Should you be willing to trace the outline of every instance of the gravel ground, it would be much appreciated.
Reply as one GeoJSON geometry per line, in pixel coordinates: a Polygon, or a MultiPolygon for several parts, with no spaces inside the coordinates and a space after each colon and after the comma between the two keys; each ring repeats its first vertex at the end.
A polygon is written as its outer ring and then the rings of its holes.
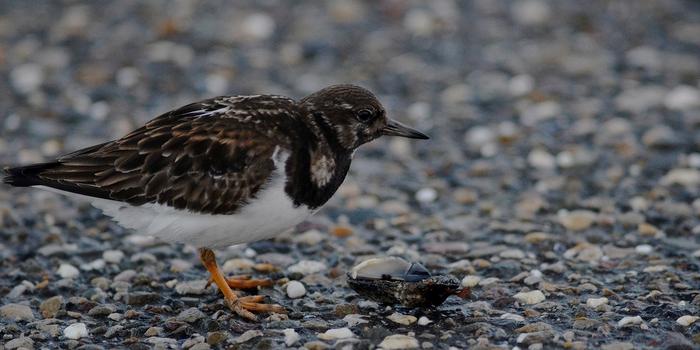
{"type": "Polygon", "coordinates": [[[242,348],[367,348],[417,345],[423,348],[528,349],[700,349],[700,251],[700,5],[697,1],[373,1],[215,2],[126,0],[112,2],[42,1],[0,1],[0,164],[35,162],[121,135],[158,114],[191,101],[220,94],[275,93],[299,97],[331,83],[354,82],[376,91],[392,115],[434,136],[430,141],[380,140],[360,149],[346,183],[326,208],[291,235],[217,252],[227,273],[278,279],[277,286],[260,291],[289,310],[288,317],[276,315],[254,323],[232,316],[213,287],[205,288],[207,275],[190,246],[157,245],[117,226],[88,205],[37,190],[0,188],[0,340],[0,348],[242,348]],[[388,255],[419,261],[437,273],[450,273],[472,288],[471,298],[450,297],[441,307],[429,310],[384,307],[363,299],[346,286],[345,271],[367,257],[388,255]],[[291,288],[298,298],[288,298],[286,284],[292,279],[291,288]]]}

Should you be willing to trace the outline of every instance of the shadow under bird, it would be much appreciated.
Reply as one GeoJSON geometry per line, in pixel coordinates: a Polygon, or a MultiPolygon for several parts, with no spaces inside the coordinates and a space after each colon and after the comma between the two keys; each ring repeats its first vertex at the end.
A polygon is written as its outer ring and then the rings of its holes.
{"type": "Polygon", "coordinates": [[[36,187],[87,199],[122,226],[167,242],[187,243],[199,248],[200,259],[223,294],[228,307],[243,317],[257,319],[253,312],[286,312],[280,305],[262,303],[264,297],[259,295],[239,297],[231,289],[244,289],[271,285],[270,280],[231,279],[224,276],[217,266],[213,249],[270,238],[292,228],[320,209],[336,191],[346,176],[355,150],[363,144],[385,135],[427,140],[426,135],[388,118],[382,105],[370,91],[354,85],[335,85],[320,90],[298,101],[278,95],[224,96],[196,102],[161,115],[120,139],[92,146],[63,156],[49,162],[5,169],[4,183],[20,187],[36,187]]]}

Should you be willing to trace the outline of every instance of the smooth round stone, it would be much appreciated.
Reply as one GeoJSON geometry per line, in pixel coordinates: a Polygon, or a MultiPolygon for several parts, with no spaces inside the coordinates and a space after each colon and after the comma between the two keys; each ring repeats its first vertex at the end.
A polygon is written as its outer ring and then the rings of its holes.
{"type": "Polygon", "coordinates": [[[522,303],[530,305],[539,303],[545,300],[546,298],[542,292],[538,290],[533,290],[535,291],[517,293],[513,297],[522,303]]]}
{"type": "Polygon", "coordinates": [[[63,278],[75,278],[79,276],[80,272],[76,267],[70,264],[64,263],[62,263],[59,267],[57,271],[57,274],[63,278]]]}
{"type": "Polygon", "coordinates": [[[88,331],[86,325],[83,323],[74,323],[65,328],[63,332],[64,336],[69,339],[79,339],[88,336],[88,331]]]}
{"type": "Polygon", "coordinates": [[[287,285],[286,290],[287,296],[292,299],[300,298],[304,296],[306,294],[306,290],[304,286],[301,282],[295,281],[290,281],[287,285]]]}

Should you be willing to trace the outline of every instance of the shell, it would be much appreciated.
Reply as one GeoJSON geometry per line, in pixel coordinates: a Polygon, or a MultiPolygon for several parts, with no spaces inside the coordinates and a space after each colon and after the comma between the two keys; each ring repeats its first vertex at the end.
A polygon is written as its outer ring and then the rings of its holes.
{"type": "Polygon", "coordinates": [[[442,275],[434,276],[424,267],[418,263],[412,263],[397,257],[368,259],[354,267],[348,273],[348,283],[350,287],[363,297],[385,304],[392,305],[400,304],[410,308],[436,306],[442,304],[448,296],[456,293],[460,286],[459,280],[451,276],[442,275]]]}

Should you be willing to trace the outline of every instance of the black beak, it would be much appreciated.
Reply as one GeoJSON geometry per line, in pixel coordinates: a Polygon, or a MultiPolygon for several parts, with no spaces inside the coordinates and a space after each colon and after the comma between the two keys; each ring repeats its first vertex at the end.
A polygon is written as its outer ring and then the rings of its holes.
{"type": "Polygon", "coordinates": [[[394,120],[390,119],[387,125],[382,130],[382,135],[393,136],[397,136],[416,139],[429,139],[428,136],[414,129],[408,127],[394,120]]]}

